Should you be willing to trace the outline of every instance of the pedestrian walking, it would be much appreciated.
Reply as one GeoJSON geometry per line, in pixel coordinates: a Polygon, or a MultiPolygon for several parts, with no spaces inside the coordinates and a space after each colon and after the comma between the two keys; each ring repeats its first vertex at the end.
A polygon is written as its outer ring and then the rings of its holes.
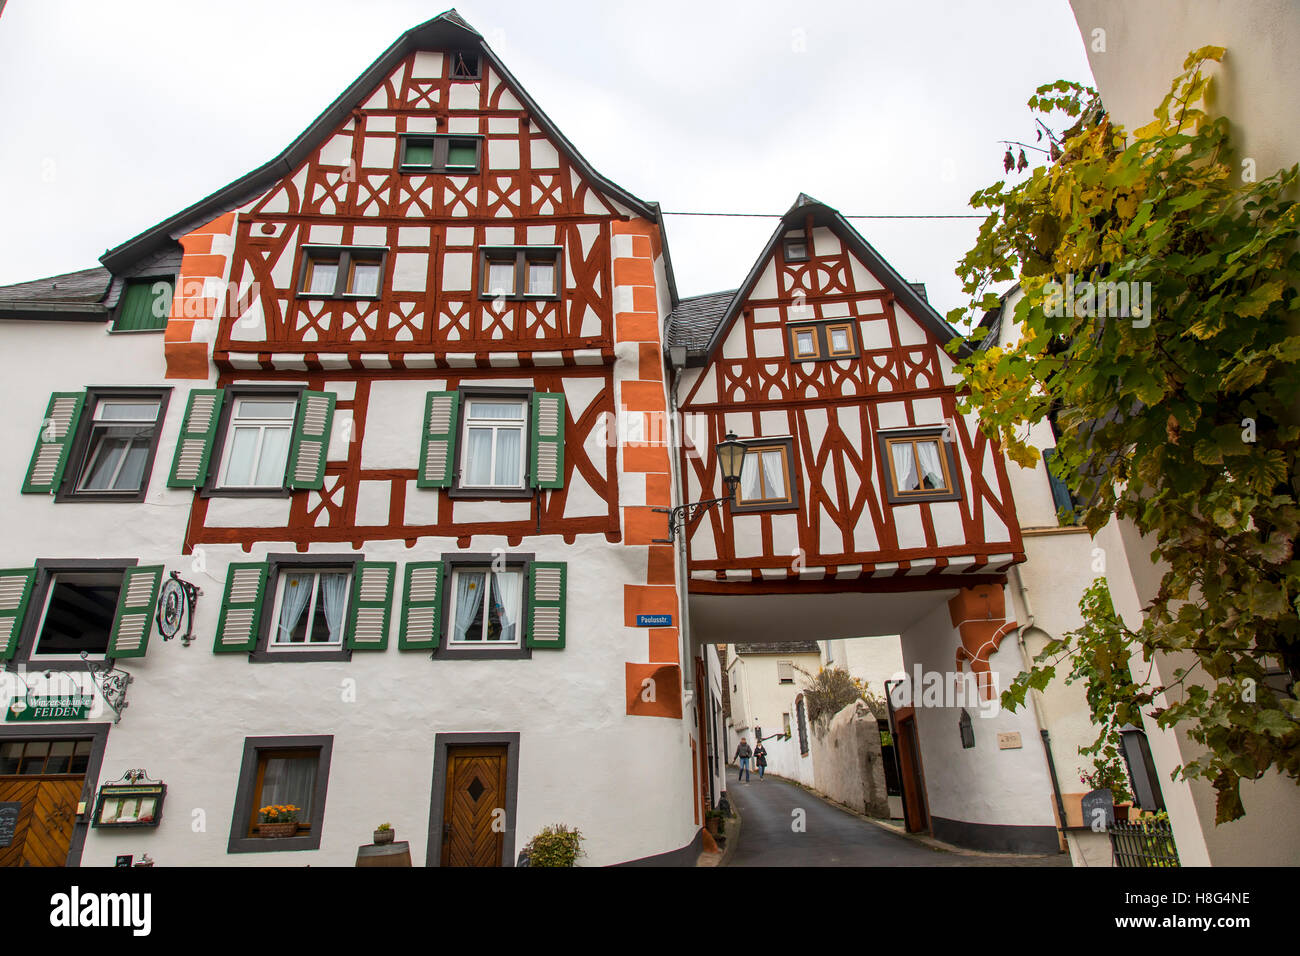
{"type": "Polygon", "coordinates": [[[739,763],[739,779],[745,781],[749,781],[749,761],[753,753],[746,739],[742,737],[741,741],[737,748],[735,756],[739,763]]]}
{"type": "Polygon", "coordinates": [[[760,782],[764,777],[764,773],[767,762],[767,752],[760,739],[753,752],[755,762],[755,766],[759,774],[760,782]]]}

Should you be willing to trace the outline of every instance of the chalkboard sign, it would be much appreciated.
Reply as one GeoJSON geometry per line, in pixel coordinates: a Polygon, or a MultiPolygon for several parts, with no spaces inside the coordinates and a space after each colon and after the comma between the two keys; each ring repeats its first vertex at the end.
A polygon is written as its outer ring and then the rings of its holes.
{"type": "Polygon", "coordinates": [[[9,847],[14,839],[18,819],[22,806],[22,802],[0,802],[0,847],[9,847]]]}
{"type": "Polygon", "coordinates": [[[1099,830],[1112,827],[1115,822],[1113,793],[1108,789],[1092,790],[1081,798],[1081,808],[1084,826],[1094,830],[1099,830]]]}

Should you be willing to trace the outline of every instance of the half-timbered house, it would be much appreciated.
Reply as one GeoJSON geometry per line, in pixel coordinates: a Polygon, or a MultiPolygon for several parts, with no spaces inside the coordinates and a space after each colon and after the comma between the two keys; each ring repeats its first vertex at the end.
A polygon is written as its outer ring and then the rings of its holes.
{"type": "MultiPolygon", "coordinates": [[[[115,582],[76,579],[76,599],[123,600],[133,612],[71,670],[110,666],[134,678],[121,723],[42,725],[41,733],[87,741],[91,766],[69,790],[91,805],[96,784],[138,767],[170,786],[167,813],[146,829],[90,827],[86,806],[67,817],[66,861],[110,865],[120,853],[146,851],[161,864],[351,864],[379,822],[390,822],[418,865],[512,865],[529,837],[556,821],[583,831],[589,865],[694,857],[704,808],[705,711],[684,709],[676,570],[656,509],[672,504],[662,324],[676,299],[659,210],[597,173],[549,119],[476,32],[452,10],[406,33],[274,160],[103,256],[81,329],[133,330],[131,360],[100,374],[94,334],[79,337],[75,362],[32,370],[7,385],[35,451],[26,477],[7,470],[13,495],[22,487],[28,533],[6,538],[0,583],[8,657],[32,644],[56,646],[42,601],[68,559],[84,577],[113,548],[115,582]],[[117,456],[148,455],[118,495],[77,502],[101,428],[112,428],[117,456]],[[193,641],[149,641],[158,590],[173,573],[202,591],[192,612],[193,641]],[[296,805],[296,827],[268,829],[264,806],[296,805]],[[88,387],[129,382],[130,409],[88,387]],[[138,277],[166,285],[159,308],[141,291],[138,277]],[[124,533],[83,522],[91,507],[124,533]]],[[[7,724],[0,775],[22,776],[31,732],[7,724]]]]}
{"type": "Polygon", "coordinates": [[[675,375],[672,389],[683,441],[679,454],[685,501],[725,496],[712,446],[730,434],[747,444],[744,466],[732,501],[691,516],[684,533],[691,642],[783,642],[901,634],[906,679],[894,687],[908,826],[957,843],[1010,850],[1055,849],[1057,843],[1049,773],[1030,718],[996,709],[997,692],[1021,667],[1006,591],[1006,571],[1026,558],[1004,457],[969,415],[958,413],[953,358],[944,348],[958,335],[836,210],[801,194],[782,220],[737,290],[683,300],[669,318],[668,344],[675,375]],[[973,716],[984,751],[972,754],[961,712],[973,716]]]}

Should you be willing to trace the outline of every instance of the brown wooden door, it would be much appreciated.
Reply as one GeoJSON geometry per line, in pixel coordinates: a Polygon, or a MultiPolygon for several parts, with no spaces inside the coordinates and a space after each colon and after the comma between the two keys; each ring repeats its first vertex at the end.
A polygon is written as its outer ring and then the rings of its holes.
{"type": "Polygon", "coordinates": [[[907,832],[926,832],[930,827],[915,715],[898,718],[897,725],[899,730],[897,743],[901,769],[905,825],[907,832]]]}
{"type": "Polygon", "coordinates": [[[18,802],[22,804],[13,838],[8,847],[0,847],[0,866],[66,866],[76,819],[76,809],[82,793],[84,778],[79,776],[0,777],[0,802],[18,802]]]}
{"type": "Polygon", "coordinates": [[[443,836],[441,866],[494,867],[504,865],[502,859],[506,818],[506,746],[451,747],[448,754],[447,782],[443,808],[443,836]]]}

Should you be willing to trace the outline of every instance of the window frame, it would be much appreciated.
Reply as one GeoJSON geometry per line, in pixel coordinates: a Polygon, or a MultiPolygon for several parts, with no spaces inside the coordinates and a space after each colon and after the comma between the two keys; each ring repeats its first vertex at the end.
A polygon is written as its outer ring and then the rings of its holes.
{"type": "Polygon", "coordinates": [[[795,682],[795,666],[793,661],[787,661],[777,660],[777,672],[778,684],[783,685],[793,685],[795,682]],[[783,677],[783,668],[788,668],[789,677],[783,677]]]}
{"type": "Polygon", "coordinates": [[[232,497],[287,498],[294,492],[287,485],[288,460],[286,464],[286,474],[279,487],[226,487],[221,484],[230,437],[230,427],[237,401],[241,399],[264,397],[275,399],[293,398],[296,404],[295,415],[291,422],[291,442],[288,454],[292,455],[292,431],[296,429],[302,394],[308,389],[306,384],[282,385],[257,385],[249,383],[225,386],[218,427],[214,433],[207,479],[199,493],[201,497],[232,497]]]}
{"type": "Polygon", "coordinates": [[[78,658],[54,658],[38,657],[33,661],[32,656],[45,620],[54,576],[59,573],[91,573],[124,572],[139,565],[138,558],[93,558],[75,559],[38,559],[34,566],[36,573],[29,602],[13,657],[8,663],[8,669],[15,669],[21,665],[33,670],[48,671],[89,671],[92,665],[101,664],[108,659],[106,655],[91,656],[86,662],[78,658]],[[38,606],[41,610],[39,614],[32,612],[38,606]]]}
{"type": "Polygon", "coordinates": [[[334,735],[310,736],[246,737],[238,780],[227,853],[280,852],[318,849],[321,842],[334,735]],[[252,835],[261,794],[262,756],[292,751],[308,752],[317,751],[317,767],[312,796],[312,807],[307,832],[290,837],[272,839],[252,835]]]}
{"type": "Polygon", "coordinates": [[[892,505],[922,502],[958,501],[962,499],[961,475],[955,455],[954,442],[944,440],[945,425],[934,425],[877,431],[877,448],[881,461],[881,472],[886,477],[885,487],[887,499],[892,505]],[[920,490],[912,492],[902,492],[898,491],[891,446],[894,442],[908,440],[913,444],[913,455],[917,456],[914,443],[919,440],[935,440],[941,449],[941,460],[947,473],[948,487],[941,490],[920,490]]]}
{"type": "Polygon", "coordinates": [[[782,238],[782,251],[783,261],[788,264],[808,263],[811,257],[811,238],[807,236],[793,235],[787,235],[782,238]],[[791,247],[796,244],[803,245],[803,255],[792,255],[791,247]]]}
{"type": "Polygon", "coordinates": [[[138,329],[117,328],[118,323],[121,318],[128,286],[134,283],[153,285],[160,282],[166,282],[171,288],[171,298],[169,302],[174,299],[178,283],[178,276],[174,274],[156,274],[124,277],[117,301],[113,309],[112,321],[108,330],[110,334],[145,334],[165,332],[170,316],[170,304],[167,312],[161,318],[161,325],[154,327],[138,329]]]}
{"type": "Polygon", "coordinates": [[[405,173],[427,173],[451,175],[475,175],[483,171],[483,153],[485,136],[478,134],[433,133],[401,133],[399,137],[399,171],[405,173]],[[475,159],[472,167],[449,165],[448,160],[451,144],[455,141],[473,142],[475,150],[475,159]],[[433,147],[433,156],[429,165],[408,162],[407,155],[408,145],[415,142],[427,142],[433,147]]]}
{"type": "Polygon", "coordinates": [[[357,301],[377,301],[383,298],[386,286],[388,247],[382,246],[304,244],[299,247],[300,257],[296,295],[298,299],[357,301]],[[354,262],[378,263],[379,269],[377,288],[374,294],[361,294],[346,291],[353,274],[354,262]],[[309,282],[313,263],[337,257],[338,265],[333,292],[309,292],[309,282]]]}
{"type": "Polygon", "coordinates": [[[264,611],[259,622],[257,639],[253,649],[249,654],[249,661],[257,663],[286,662],[328,662],[351,661],[353,651],[347,647],[346,627],[352,608],[352,594],[358,567],[365,559],[363,554],[342,552],[309,554],[295,553],[273,553],[267,555],[267,578],[262,603],[264,611]],[[283,645],[278,646],[271,640],[280,603],[280,576],[297,571],[314,572],[347,567],[349,575],[348,602],[344,609],[344,631],[340,645],[329,645],[300,649],[283,645]]]}
{"type": "Polygon", "coordinates": [[[92,386],[85,390],[86,398],[68,452],[68,463],[61,486],[54,496],[55,502],[86,501],[143,502],[147,495],[172,390],[172,386],[144,387],[112,386],[92,386]],[[90,452],[95,423],[94,412],[102,400],[143,401],[158,401],[159,407],[147,455],[140,489],[133,492],[78,489],[86,463],[86,456],[90,452]]]}
{"type": "Polygon", "coordinates": [[[532,603],[529,588],[529,570],[535,559],[535,553],[507,553],[504,557],[504,570],[519,571],[522,576],[518,646],[485,646],[488,642],[452,644],[455,597],[454,579],[457,572],[489,568],[502,559],[499,553],[467,553],[456,552],[441,555],[444,568],[444,593],[451,596],[443,602],[441,628],[442,639],[432,653],[433,659],[487,660],[496,659],[532,659],[532,648],[528,647],[525,639],[532,603]]]}
{"type": "Polygon", "coordinates": [[[459,402],[453,482],[447,490],[450,499],[526,500],[535,497],[537,489],[532,486],[530,471],[532,425],[532,399],[535,389],[486,386],[466,386],[459,389],[459,402]],[[476,399],[521,401],[524,409],[522,454],[523,486],[518,488],[465,486],[463,482],[468,445],[467,436],[469,404],[476,399]]]}
{"type": "Polygon", "coordinates": [[[787,343],[789,359],[792,363],[838,361],[861,357],[861,345],[857,319],[850,317],[792,320],[787,323],[787,343]],[[848,351],[834,352],[831,346],[831,332],[842,328],[848,332],[850,341],[848,351]],[[811,354],[802,354],[798,352],[797,340],[798,334],[812,332],[814,336],[815,352],[811,354]]]}
{"type": "Polygon", "coordinates": [[[478,247],[477,294],[479,301],[561,301],[564,282],[564,246],[543,243],[542,245],[483,245],[478,247]],[[527,288],[527,269],[529,262],[553,261],[555,278],[554,291],[549,294],[531,294],[519,291],[527,288]],[[492,295],[487,289],[489,262],[506,262],[514,260],[514,291],[506,295],[492,295]]]}
{"type": "Polygon", "coordinates": [[[788,494],[787,500],[744,503],[740,500],[741,484],[737,482],[734,492],[728,503],[730,512],[734,514],[756,513],[776,511],[797,511],[800,505],[797,461],[792,436],[777,438],[758,438],[742,439],[748,457],[751,450],[764,450],[778,447],[782,449],[786,466],[785,476],[788,494]]]}
{"type": "Polygon", "coordinates": [[[483,76],[483,58],[480,52],[460,50],[458,51],[448,51],[447,56],[447,71],[448,79],[453,82],[476,81],[481,80],[483,76]],[[463,74],[458,74],[454,71],[455,61],[457,57],[473,57],[475,61],[475,73],[471,75],[467,73],[463,74]]]}

